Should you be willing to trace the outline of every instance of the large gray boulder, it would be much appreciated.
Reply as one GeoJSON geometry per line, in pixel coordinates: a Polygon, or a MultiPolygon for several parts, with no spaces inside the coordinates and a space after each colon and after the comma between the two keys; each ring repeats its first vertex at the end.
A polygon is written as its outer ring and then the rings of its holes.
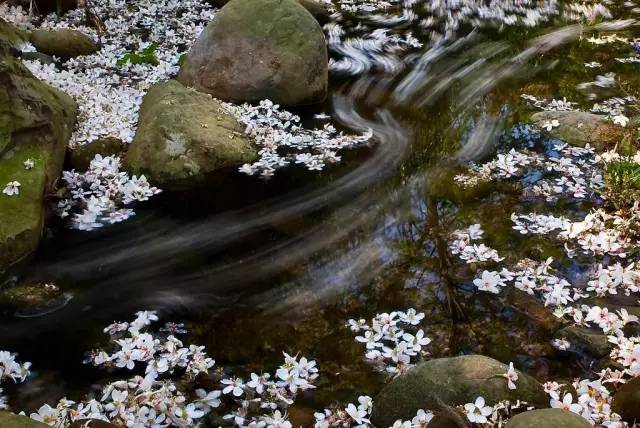
{"type": "Polygon", "coordinates": [[[410,420],[419,409],[438,410],[444,405],[453,407],[475,401],[478,396],[484,397],[489,406],[501,400],[523,400],[537,407],[548,407],[549,400],[541,384],[529,375],[518,371],[517,389],[513,390],[508,389],[506,378],[500,376],[508,371],[508,366],[494,359],[479,355],[467,355],[457,357],[436,359],[420,363],[406,373],[394,379],[386,385],[374,400],[372,422],[377,426],[391,426],[397,419],[410,420]]]}
{"type": "MultiPolygon", "coordinates": [[[[331,14],[328,5],[317,0],[296,0],[322,25],[329,22],[331,14]]],[[[232,0],[210,0],[210,3],[217,7],[223,7],[232,0]]]]}
{"type": "Polygon", "coordinates": [[[244,133],[244,128],[229,114],[222,109],[219,102],[210,96],[185,87],[175,80],[153,85],[146,95],[141,108],[138,129],[125,158],[125,165],[133,174],[145,174],[154,185],[166,189],[188,187],[203,181],[212,172],[225,168],[235,168],[257,159],[257,152],[253,143],[244,133]]]}
{"type": "Polygon", "coordinates": [[[539,409],[522,413],[510,419],[505,427],[509,428],[589,428],[593,426],[579,415],[562,409],[539,409]]]}
{"type": "Polygon", "coordinates": [[[321,28],[308,11],[295,0],[231,0],[211,21],[186,56],[178,77],[179,81],[185,85],[210,94],[219,99],[236,102],[253,102],[268,98],[276,103],[290,106],[311,104],[321,102],[326,98],[328,83],[328,57],[325,38],[321,28]]]}
{"type": "Polygon", "coordinates": [[[0,193],[0,273],[32,253],[38,246],[42,233],[45,215],[44,199],[47,192],[51,191],[62,170],[65,152],[75,121],[77,110],[75,102],[67,95],[39,81],[17,60],[9,55],[0,56],[0,192],[8,182],[17,181],[21,184],[19,195],[10,196],[0,193]],[[26,169],[24,164],[29,158],[35,163],[32,169],[26,169]]]}
{"type": "Polygon", "coordinates": [[[585,112],[577,111],[545,111],[536,113],[531,117],[534,124],[542,128],[546,122],[556,120],[559,122],[559,126],[543,132],[550,137],[561,140],[568,144],[583,147],[587,144],[598,149],[603,149],[612,148],[621,141],[625,134],[625,128],[614,124],[609,121],[603,116],[585,112]]]}

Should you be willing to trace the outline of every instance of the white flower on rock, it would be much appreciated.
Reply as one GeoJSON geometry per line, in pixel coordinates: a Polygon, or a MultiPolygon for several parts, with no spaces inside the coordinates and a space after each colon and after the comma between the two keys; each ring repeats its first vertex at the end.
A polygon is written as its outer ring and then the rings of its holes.
{"type": "Polygon", "coordinates": [[[542,125],[542,126],[545,130],[549,132],[553,129],[560,126],[560,124],[558,120],[554,119],[550,121],[545,121],[542,125]]]}
{"type": "Polygon", "coordinates": [[[583,409],[581,405],[577,403],[573,403],[573,397],[571,393],[566,393],[561,401],[557,399],[552,399],[550,402],[550,406],[554,408],[558,408],[569,411],[579,414],[581,413],[583,409]]]}
{"type": "Polygon", "coordinates": [[[516,383],[518,379],[518,375],[514,368],[514,364],[510,361],[509,366],[507,373],[503,374],[502,376],[506,379],[508,384],[508,388],[512,390],[516,389],[516,383]]]}
{"type": "Polygon", "coordinates": [[[19,195],[20,191],[21,183],[17,181],[12,181],[8,183],[7,183],[2,193],[3,193],[8,196],[12,196],[19,195]]]}
{"type": "Polygon", "coordinates": [[[425,412],[424,410],[420,409],[412,420],[410,425],[415,428],[425,428],[429,422],[433,419],[434,415],[432,412],[425,412]]]}
{"type": "Polygon", "coordinates": [[[349,403],[345,410],[345,411],[351,418],[355,422],[359,425],[368,424],[369,422],[368,418],[368,413],[366,409],[361,407],[362,406],[356,407],[353,403],[349,403]]]}
{"type": "Polygon", "coordinates": [[[473,423],[478,423],[482,424],[487,423],[488,419],[486,418],[493,413],[493,407],[485,406],[485,402],[484,398],[480,396],[476,399],[474,403],[468,403],[464,405],[464,409],[468,420],[473,423]]]}
{"type": "Polygon", "coordinates": [[[31,160],[30,158],[23,162],[24,168],[27,170],[31,170],[35,165],[35,163],[32,158],[31,160]]]}
{"type": "Polygon", "coordinates": [[[612,117],[612,119],[613,123],[622,127],[626,127],[629,122],[630,119],[626,116],[622,114],[619,114],[612,117]]]}
{"type": "Polygon", "coordinates": [[[561,338],[557,339],[553,339],[552,342],[552,346],[557,349],[562,351],[566,351],[570,348],[571,344],[566,338],[561,338]]]}
{"type": "Polygon", "coordinates": [[[496,294],[500,294],[500,289],[498,286],[502,284],[503,282],[500,276],[497,272],[487,271],[483,271],[480,278],[476,278],[472,283],[481,291],[485,291],[496,294]]]}

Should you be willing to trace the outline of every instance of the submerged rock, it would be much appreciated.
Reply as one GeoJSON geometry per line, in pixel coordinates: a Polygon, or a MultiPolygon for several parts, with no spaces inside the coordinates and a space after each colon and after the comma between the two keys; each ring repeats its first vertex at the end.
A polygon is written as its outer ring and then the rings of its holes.
{"type": "Polygon", "coordinates": [[[0,411],[0,427],[5,428],[50,428],[49,425],[44,424],[40,422],[34,420],[26,416],[15,415],[15,414],[5,411],[0,411]]]}
{"type": "Polygon", "coordinates": [[[244,128],[229,114],[222,109],[219,102],[208,95],[186,88],[177,81],[167,81],[153,86],[144,98],[141,109],[138,129],[125,158],[126,167],[134,174],[145,174],[154,185],[163,188],[173,188],[193,185],[204,180],[209,173],[225,168],[234,168],[257,159],[257,151],[253,143],[243,132],[244,128]]]}
{"type": "Polygon", "coordinates": [[[506,427],[511,428],[588,428],[592,426],[587,420],[576,414],[566,410],[558,409],[541,409],[528,411],[517,415],[507,422],[506,427]]]}
{"type": "Polygon", "coordinates": [[[89,167],[91,162],[97,154],[102,155],[103,157],[116,155],[121,156],[126,152],[128,145],[119,139],[112,137],[105,137],[80,146],[71,151],[68,156],[71,167],[77,171],[86,171],[89,167]]]}
{"type": "Polygon", "coordinates": [[[69,96],[39,81],[17,60],[7,55],[0,60],[0,189],[4,189],[7,183],[17,181],[21,184],[19,195],[10,196],[0,193],[0,273],[33,252],[39,244],[44,222],[44,203],[45,193],[50,190],[61,173],[65,152],[76,118],[76,104],[69,96]],[[34,163],[30,170],[25,167],[27,159],[34,163]]]}
{"type": "Polygon", "coordinates": [[[535,326],[549,332],[554,332],[562,327],[562,320],[558,319],[544,304],[541,300],[520,290],[514,288],[508,291],[509,301],[514,309],[521,313],[525,316],[530,319],[535,326]]]}
{"type": "Polygon", "coordinates": [[[8,315],[19,317],[32,317],[44,315],[60,309],[65,306],[72,298],[72,293],[63,293],[63,289],[52,283],[44,283],[27,280],[18,282],[14,280],[10,280],[0,285],[0,311],[8,315]]]}
{"type": "Polygon", "coordinates": [[[542,129],[543,125],[548,121],[557,120],[560,126],[554,128],[549,131],[543,129],[543,132],[552,138],[560,139],[567,144],[584,147],[587,143],[598,149],[604,149],[611,148],[621,140],[625,134],[625,128],[613,124],[603,116],[585,112],[577,111],[546,111],[537,113],[532,116],[533,123],[542,129]]]}
{"type": "Polygon", "coordinates": [[[388,383],[374,400],[372,420],[376,426],[391,426],[397,419],[410,420],[419,409],[440,409],[443,405],[456,406],[475,401],[478,396],[483,396],[489,406],[501,400],[521,400],[538,407],[548,407],[549,400],[541,384],[532,377],[519,371],[516,391],[508,389],[507,382],[503,375],[508,371],[508,366],[494,359],[479,355],[467,355],[457,357],[435,359],[421,363],[388,383]]]}
{"type": "Polygon", "coordinates": [[[610,353],[610,348],[607,336],[599,330],[592,329],[575,326],[569,326],[558,331],[555,336],[557,338],[566,338],[571,344],[572,348],[576,347],[585,349],[588,352],[595,357],[600,358],[606,356],[610,353]]]}
{"type": "Polygon", "coordinates": [[[328,85],[328,57],[325,38],[320,26],[306,10],[296,0],[231,0],[211,21],[186,56],[177,80],[186,85],[224,100],[236,102],[250,102],[269,99],[276,103],[290,106],[311,104],[321,102],[326,98],[328,85]]]}
{"type": "Polygon", "coordinates": [[[30,41],[39,52],[49,55],[67,59],[90,54],[97,52],[100,48],[90,37],[76,30],[62,28],[53,30],[44,30],[40,29],[32,31],[30,37],[30,41]]]}
{"type": "Polygon", "coordinates": [[[620,387],[613,397],[612,410],[620,415],[624,421],[631,423],[640,421],[640,377],[637,377],[628,382],[620,387]]]}

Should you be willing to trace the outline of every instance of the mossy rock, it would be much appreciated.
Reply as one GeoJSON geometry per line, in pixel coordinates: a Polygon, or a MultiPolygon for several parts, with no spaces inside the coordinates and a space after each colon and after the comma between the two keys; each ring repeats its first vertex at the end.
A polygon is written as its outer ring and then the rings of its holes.
{"type": "Polygon", "coordinates": [[[321,28],[310,13],[295,0],[232,0],[220,10],[202,33],[186,56],[177,79],[185,85],[210,94],[219,99],[236,102],[253,102],[265,99],[288,106],[305,105],[321,102],[326,98],[328,87],[328,57],[325,38],[321,28]]]}
{"type": "Polygon", "coordinates": [[[168,81],[152,86],[144,99],[141,109],[138,129],[125,158],[125,164],[128,170],[135,174],[145,174],[154,185],[167,189],[189,187],[202,182],[213,172],[229,168],[236,168],[245,163],[254,161],[258,157],[255,145],[244,133],[244,129],[233,116],[225,112],[221,107],[219,102],[208,95],[187,88],[176,81],[168,81]]]}
{"type": "Polygon", "coordinates": [[[105,137],[77,147],[70,152],[68,156],[71,167],[78,171],[86,171],[89,167],[92,160],[99,154],[103,156],[121,156],[126,152],[128,145],[119,139],[112,137],[105,137]]]}
{"type": "Polygon", "coordinates": [[[0,42],[5,48],[8,47],[19,48],[22,44],[26,43],[28,39],[28,35],[24,32],[13,25],[4,20],[5,19],[0,18],[0,42]]]}
{"type": "Polygon", "coordinates": [[[394,379],[386,385],[374,400],[372,422],[377,426],[391,426],[397,419],[410,420],[419,409],[437,409],[445,405],[453,407],[474,401],[479,396],[483,396],[488,404],[493,404],[503,400],[521,400],[537,407],[548,407],[549,400],[541,384],[529,375],[518,371],[517,389],[509,390],[506,379],[502,376],[508,369],[507,365],[491,358],[479,355],[467,355],[456,357],[435,359],[418,364],[406,373],[394,379]]]}
{"type": "Polygon", "coordinates": [[[62,289],[52,284],[34,283],[25,282],[16,284],[4,284],[0,289],[0,309],[6,309],[10,311],[17,311],[23,313],[32,313],[44,311],[53,306],[63,297],[62,289]]]}
{"type": "Polygon", "coordinates": [[[549,131],[545,130],[541,131],[548,136],[562,141],[571,145],[583,147],[588,144],[595,148],[600,150],[611,149],[622,140],[627,132],[625,128],[615,125],[609,121],[604,116],[578,111],[546,111],[536,113],[531,118],[534,124],[541,128],[547,121],[558,120],[559,126],[552,129],[549,131]]]}
{"type": "Polygon", "coordinates": [[[593,329],[586,328],[575,326],[570,326],[557,331],[555,338],[566,338],[571,344],[572,348],[575,347],[582,348],[595,357],[599,358],[607,356],[610,352],[610,345],[607,336],[600,331],[593,329]]]}
{"type": "Polygon", "coordinates": [[[587,420],[576,414],[569,411],[553,408],[555,409],[541,409],[528,411],[517,415],[507,422],[506,428],[588,428],[593,426],[587,420]]]}
{"type": "Polygon", "coordinates": [[[0,411],[0,427],[5,428],[50,428],[49,425],[44,424],[40,422],[34,420],[26,416],[16,415],[12,413],[4,411],[0,411]]]}
{"type": "Polygon", "coordinates": [[[67,95],[39,81],[17,60],[6,55],[0,61],[0,189],[13,180],[21,183],[19,195],[10,196],[0,193],[0,273],[33,252],[39,244],[44,221],[44,196],[60,175],[64,159],[65,150],[75,122],[77,108],[75,102],[67,95]],[[30,158],[36,165],[30,170],[25,169],[24,162],[30,158]]]}
{"type": "Polygon", "coordinates": [[[633,379],[620,387],[613,397],[612,408],[613,411],[621,415],[622,419],[630,424],[640,422],[640,377],[633,379]]]}
{"type": "Polygon", "coordinates": [[[30,41],[37,50],[39,52],[64,59],[74,58],[80,56],[93,54],[99,50],[100,48],[90,37],[76,30],[70,29],[62,28],[60,29],[46,30],[40,29],[32,31],[30,37],[30,41]]]}

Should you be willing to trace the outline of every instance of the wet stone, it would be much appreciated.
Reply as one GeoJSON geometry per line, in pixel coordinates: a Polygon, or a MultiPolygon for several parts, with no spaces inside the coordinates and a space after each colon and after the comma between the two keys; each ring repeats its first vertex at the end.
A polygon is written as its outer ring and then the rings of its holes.
{"type": "Polygon", "coordinates": [[[18,314],[33,314],[45,312],[49,312],[52,308],[59,306],[64,299],[64,295],[60,287],[53,284],[33,283],[20,283],[16,284],[6,283],[0,287],[0,310],[18,314]]]}
{"type": "Polygon", "coordinates": [[[599,358],[607,356],[610,352],[610,346],[606,335],[598,330],[574,326],[570,326],[560,330],[556,333],[555,337],[559,339],[566,338],[571,344],[571,348],[582,348],[595,357],[599,358]]]}
{"type": "Polygon", "coordinates": [[[542,128],[546,122],[557,120],[560,125],[548,131],[544,130],[542,131],[550,137],[558,139],[568,144],[583,147],[588,144],[597,149],[611,149],[625,136],[625,128],[615,125],[609,121],[604,116],[578,111],[544,111],[536,113],[532,117],[533,123],[539,127],[542,128]]]}
{"type": "Polygon", "coordinates": [[[452,407],[474,401],[479,396],[483,396],[488,404],[493,404],[503,400],[522,400],[541,408],[548,407],[549,400],[541,384],[531,376],[518,371],[518,386],[516,390],[508,389],[506,380],[502,375],[507,372],[508,366],[494,359],[480,355],[467,355],[451,358],[440,358],[420,363],[404,374],[394,379],[386,385],[374,400],[372,420],[376,426],[391,426],[397,419],[410,420],[419,409],[432,409],[447,405],[452,407]]]}
{"type": "Polygon", "coordinates": [[[621,386],[615,394],[613,398],[612,407],[613,411],[621,415],[626,422],[632,423],[635,421],[640,421],[640,378],[636,378],[621,386]]]}
{"type": "Polygon", "coordinates": [[[565,410],[557,409],[540,409],[525,412],[515,416],[507,423],[506,427],[509,428],[588,428],[592,426],[587,420],[576,414],[565,410]]]}

